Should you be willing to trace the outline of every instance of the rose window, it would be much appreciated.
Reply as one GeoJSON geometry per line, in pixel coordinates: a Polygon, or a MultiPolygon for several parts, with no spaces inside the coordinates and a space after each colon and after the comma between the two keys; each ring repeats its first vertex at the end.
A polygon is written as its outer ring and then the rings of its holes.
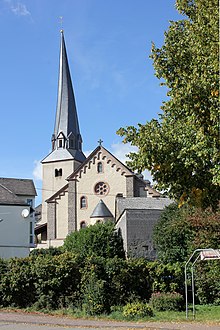
{"type": "Polygon", "coordinates": [[[107,195],[109,191],[109,187],[107,183],[103,182],[99,182],[95,185],[95,189],[94,189],[96,194],[99,195],[107,195]]]}

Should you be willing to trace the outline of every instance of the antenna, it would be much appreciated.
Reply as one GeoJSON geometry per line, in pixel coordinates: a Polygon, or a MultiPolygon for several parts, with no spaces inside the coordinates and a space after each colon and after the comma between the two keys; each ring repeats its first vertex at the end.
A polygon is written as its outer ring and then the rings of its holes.
{"type": "Polygon", "coordinates": [[[27,218],[28,217],[30,212],[29,211],[28,209],[23,209],[21,213],[21,214],[23,218],[27,218]]]}

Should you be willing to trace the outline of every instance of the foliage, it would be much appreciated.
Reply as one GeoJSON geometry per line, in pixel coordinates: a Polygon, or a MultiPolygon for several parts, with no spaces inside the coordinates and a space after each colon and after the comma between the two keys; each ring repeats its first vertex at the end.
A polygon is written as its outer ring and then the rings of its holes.
{"type": "Polygon", "coordinates": [[[183,208],[179,209],[176,204],[172,204],[165,208],[165,209],[162,213],[157,224],[155,225],[153,234],[153,238],[154,244],[156,248],[157,254],[159,259],[166,263],[169,262],[175,262],[179,261],[181,262],[186,260],[188,256],[188,246],[192,238],[192,232],[186,218],[187,209],[183,208]]]}
{"type": "MultiPolygon", "coordinates": [[[[109,314],[114,309],[121,310],[126,304],[138,301],[144,303],[150,299],[152,293],[157,292],[165,293],[175,291],[181,294],[184,292],[184,265],[179,263],[171,264],[164,264],[158,261],[152,262],[142,259],[130,259],[126,260],[118,257],[110,258],[99,257],[94,255],[86,258],[82,261],[81,257],[68,252],[62,253],[64,254],[52,256],[48,254],[44,255],[33,256],[26,258],[17,258],[6,261],[1,260],[0,265],[2,271],[0,279],[0,305],[5,307],[10,306],[25,308],[33,306],[34,309],[55,310],[59,308],[66,309],[77,309],[82,311],[87,315],[99,315],[103,313],[109,314]]],[[[208,302],[217,304],[219,300],[219,285],[218,280],[219,268],[216,264],[215,268],[210,267],[208,275],[202,267],[199,273],[195,270],[195,275],[201,273],[201,279],[196,275],[196,291],[201,302],[208,302]]]]}
{"type": "Polygon", "coordinates": [[[217,209],[215,213],[210,209],[203,210],[195,208],[184,207],[180,209],[174,204],[172,204],[166,208],[154,229],[153,239],[158,255],[159,259],[166,263],[168,262],[183,261],[187,261],[194,250],[198,248],[212,248],[217,249],[220,245],[220,209],[217,209]]]}
{"type": "Polygon", "coordinates": [[[119,129],[118,134],[124,137],[124,142],[137,146],[139,151],[129,155],[130,159],[129,165],[134,169],[141,171],[148,168],[157,184],[157,188],[168,191],[170,197],[178,200],[180,206],[187,203],[205,208],[210,205],[215,208],[219,200],[220,190],[219,118],[219,56],[218,39],[219,31],[218,26],[219,6],[217,0],[176,0],[176,6],[180,13],[184,15],[184,19],[175,22],[171,22],[168,30],[165,34],[165,41],[163,47],[157,48],[153,43],[151,59],[153,58],[156,75],[168,89],[168,100],[164,102],[159,120],[153,119],[145,124],[139,124],[137,128],[131,126],[119,129]]]}
{"type": "Polygon", "coordinates": [[[193,240],[191,243],[191,252],[197,248],[206,248],[210,247],[217,250],[220,246],[220,207],[214,212],[208,208],[204,211],[200,209],[196,208],[192,212],[188,214],[187,220],[190,225],[194,235],[193,240]]]}
{"type": "Polygon", "coordinates": [[[212,260],[208,261],[204,261],[206,262],[201,261],[200,263],[196,265],[195,276],[196,291],[195,292],[200,304],[210,304],[219,305],[220,307],[220,283],[219,279],[220,275],[220,264],[219,260],[212,260]]]}
{"type": "Polygon", "coordinates": [[[61,247],[50,247],[48,248],[33,249],[30,253],[30,256],[49,255],[53,256],[62,254],[63,252],[61,247]]]}
{"type": "Polygon", "coordinates": [[[35,260],[33,266],[36,278],[35,285],[36,294],[35,301],[35,306],[40,309],[44,308],[51,309],[55,309],[62,305],[64,307],[66,306],[66,302],[74,304],[74,301],[77,297],[78,291],[78,287],[81,277],[79,271],[80,265],[78,256],[74,256],[70,253],[66,252],[61,255],[53,256],[48,255],[44,256],[38,256],[35,260]]]}
{"type": "Polygon", "coordinates": [[[152,279],[152,292],[163,292],[165,293],[174,291],[183,294],[184,292],[184,264],[176,262],[177,263],[163,263],[156,261],[148,264],[150,278],[152,279]]]}
{"type": "Polygon", "coordinates": [[[148,262],[143,259],[137,259],[121,260],[117,258],[106,260],[105,268],[106,276],[106,280],[108,284],[108,294],[111,305],[123,305],[128,302],[132,302],[134,300],[147,300],[150,298],[152,285],[152,279],[149,272],[148,266],[148,262]]]}
{"type": "Polygon", "coordinates": [[[123,247],[123,242],[121,234],[116,230],[112,222],[103,223],[98,223],[92,226],[87,227],[74,232],[67,236],[64,242],[64,246],[63,247],[65,251],[69,251],[79,255],[83,258],[94,255],[101,256],[107,258],[111,258],[117,256],[121,258],[125,258],[125,253],[123,247]]]}
{"type": "Polygon", "coordinates": [[[151,307],[147,304],[143,302],[132,302],[134,303],[129,303],[124,306],[123,309],[123,316],[130,319],[135,318],[142,318],[148,316],[152,317],[153,315],[153,311],[151,307]]]}
{"type": "Polygon", "coordinates": [[[107,283],[105,279],[105,272],[104,268],[106,259],[96,256],[91,256],[93,257],[88,257],[85,261],[84,267],[81,270],[80,296],[81,298],[82,308],[87,314],[91,315],[100,314],[104,312],[108,312],[110,307],[107,291],[107,286],[106,288],[107,283]]]}
{"type": "Polygon", "coordinates": [[[157,293],[153,293],[150,299],[150,303],[155,310],[160,311],[179,311],[184,310],[184,300],[182,295],[178,293],[174,292],[166,293],[155,292],[157,293]]]}
{"type": "Polygon", "coordinates": [[[3,283],[5,276],[6,278],[7,267],[8,269],[8,264],[7,260],[0,258],[0,306],[2,305],[4,293],[3,294],[2,281],[3,283]]]}
{"type": "Polygon", "coordinates": [[[7,263],[7,267],[1,277],[1,285],[0,283],[1,291],[1,300],[0,305],[5,306],[14,306],[23,308],[29,306],[34,302],[35,294],[36,293],[34,284],[35,280],[35,275],[32,269],[32,258],[26,257],[28,258],[15,258],[9,259],[7,263]]]}

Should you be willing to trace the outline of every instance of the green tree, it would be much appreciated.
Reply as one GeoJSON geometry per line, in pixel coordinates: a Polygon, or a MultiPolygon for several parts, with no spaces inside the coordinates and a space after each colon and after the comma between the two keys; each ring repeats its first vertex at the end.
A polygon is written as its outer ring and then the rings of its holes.
{"type": "Polygon", "coordinates": [[[175,22],[171,22],[168,30],[165,34],[165,41],[162,47],[158,48],[153,44],[151,57],[154,62],[155,74],[168,89],[168,100],[163,102],[162,113],[158,120],[154,119],[143,125],[139,123],[138,128],[131,126],[119,129],[118,134],[124,137],[124,142],[137,146],[139,150],[137,153],[130,153],[130,166],[141,171],[148,168],[157,184],[157,189],[167,190],[170,196],[178,200],[181,205],[187,202],[191,204],[204,207],[211,206],[216,207],[220,194],[220,159],[219,146],[220,136],[219,87],[219,57],[218,38],[219,32],[218,21],[219,9],[217,0],[176,0],[176,6],[179,12],[184,15],[184,19],[175,22]]]}
{"type": "Polygon", "coordinates": [[[159,259],[166,263],[167,262],[186,261],[194,250],[198,248],[211,248],[218,249],[220,245],[220,211],[219,209],[215,212],[208,208],[204,211],[197,208],[184,207],[180,209],[174,204],[170,204],[162,214],[157,224],[154,229],[154,233],[153,237],[155,246],[157,250],[159,259]]]}
{"type": "Polygon", "coordinates": [[[123,242],[121,234],[115,228],[113,222],[108,222],[103,224],[99,223],[96,224],[72,233],[66,237],[65,241],[63,246],[64,250],[72,252],[79,255],[83,258],[94,255],[99,256],[106,258],[111,258],[117,256],[121,258],[125,258],[125,253],[123,247],[123,242]]]}
{"type": "Polygon", "coordinates": [[[186,216],[187,212],[185,208],[178,208],[176,204],[170,204],[161,215],[159,220],[154,229],[153,238],[159,259],[165,263],[170,262],[184,261],[188,258],[189,245],[193,237],[193,233],[190,225],[187,221],[186,216]]]}

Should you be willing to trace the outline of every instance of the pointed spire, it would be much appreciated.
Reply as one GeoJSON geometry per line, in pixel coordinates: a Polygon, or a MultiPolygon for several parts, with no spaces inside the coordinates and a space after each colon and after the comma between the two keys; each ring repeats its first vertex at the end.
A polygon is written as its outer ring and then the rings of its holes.
{"type": "Polygon", "coordinates": [[[57,140],[61,133],[64,139],[63,148],[66,144],[66,148],[70,148],[72,149],[81,151],[81,147],[82,139],[80,133],[76,107],[74,94],[72,84],[67,55],[65,43],[63,30],[61,30],[61,37],[60,56],[59,71],[58,94],[57,105],[55,125],[54,129],[54,133],[52,137],[53,145],[53,149],[59,146],[57,140]],[[70,136],[73,142],[69,143],[65,142],[70,139],[70,136]]]}

